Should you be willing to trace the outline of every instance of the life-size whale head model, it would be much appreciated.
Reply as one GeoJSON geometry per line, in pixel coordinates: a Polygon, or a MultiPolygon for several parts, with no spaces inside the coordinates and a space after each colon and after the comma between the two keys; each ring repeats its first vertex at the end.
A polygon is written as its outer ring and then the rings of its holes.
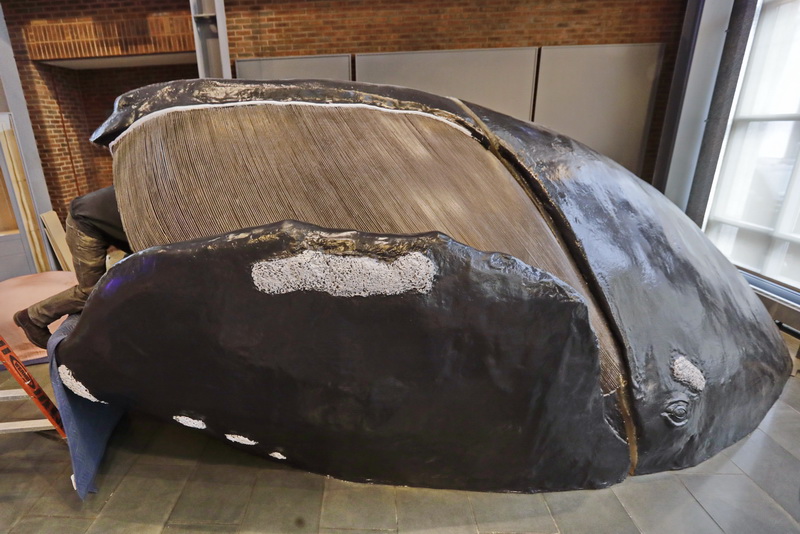
{"type": "Polygon", "coordinates": [[[131,244],[139,251],[111,270],[96,288],[74,332],[57,349],[63,382],[88,399],[138,407],[299,467],[348,479],[477,490],[532,491],[607,486],[627,475],[690,467],[752,432],[779,395],[790,371],[790,358],[770,318],[740,275],[690,220],[659,193],[614,162],[568,138],[472,104],[397,87],[318,81],[258,82],[195,80],[148,86],[125,94],[92,140],[112,146],[118,201],[131,244]]]}

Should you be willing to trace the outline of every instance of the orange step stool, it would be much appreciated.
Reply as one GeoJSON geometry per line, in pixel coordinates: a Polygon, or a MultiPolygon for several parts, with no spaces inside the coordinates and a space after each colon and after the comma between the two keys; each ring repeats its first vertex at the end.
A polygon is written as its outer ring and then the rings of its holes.
{"type": "Polygon", "coordinates": [[[0,337],[0,361],[20,385],[22,389],[0,391],[0,402],[21,400],[29,398],[34,402],[39,410],[45,415],[45,419],[10,422],[0,422],[0,434],[19,432],[23,432],[49,430],[54,428],[62,438],[66,438],[60,415],[57,408],[35,379],[30,374],[25,366],[16,356],[1,335],[0,337]]]}

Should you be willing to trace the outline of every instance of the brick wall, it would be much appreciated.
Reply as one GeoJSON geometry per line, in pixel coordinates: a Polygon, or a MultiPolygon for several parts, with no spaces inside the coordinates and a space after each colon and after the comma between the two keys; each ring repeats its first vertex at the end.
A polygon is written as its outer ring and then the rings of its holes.
{"type": "Polygon", "coordinates": [[[84,93],[95,89],[80,81],[84,73],[46,65],[32,60],[26,41],[26,30],[36,24],[51,22],[95,22],[102,23],[118,20],[136,20],[158,15],[189,16],[189,6],[187,0],[116,0],[112,2],[102,2],[95,0],[74,0],[67,2],[51,0],[3,0],[2,6],[42,162],[46,182],[53,206],[63,221],[70,200],[76,196],[90,191],[105,183],[105,178],[98,178],[95,169],[96,151],[86,139],[94,126],[88,119],[94,113],[84,108],[84,93]]]}
{"type": "MultiPolygon", "coordinates": [[[[226,0],[226,14],[232,60],[257,57],[422,50],[617,43],[666,43],[665,53],[645,160],[644,178],[649,179],[654,164],[685,7],[685,0],[327,0],[226,0]]],[[[187,0],[97,1],[3,0],[3,8],[43,161],[47,183],[56,210],[63,216],[70,197],[109,183],[110,163],[105,152],[82,141],[106,117],[114,97],[128,89],[150,83],[197,75],[184,67],[124,69],[70,73],[32,61],[25,44],[25,28],[50,21],[105,22],[161,16],[190,16],[187,0]]]]}
{"type": "Polygon", "coordinates": [[[356,53],[446,49],[591,44],[664,42],[675,46],[679,35],[686,3],[681,0],[361,0],[340,1],[318,0],[226,0],[226,14],[232,59],[271,56],[331,53],[356,53]]]}
{"type": "Polygon", "coordinates": [[[86,58],[174,52],[194,51],[194,38],[191,18],[185,15],[155,14],[144,17],[137,17],[107,21],[91,19],[63,20],[34,20],[25,27],[24,35],[26,47],[30,58],[36,60],[86,58]]]}
{"type": "Polygon", "coordinates": [[[60,208],[76,195],[93,190],[93,179],[91,169],[86,158],[87,152],[81,137],[85,129],[85,115],[81,102],[80,85],[77,71],[41,65],[34,68],[49,90],[48,98],[40,97],[38,111],[44,121],[43,125],[35,123],[35,130],[45,175],[58,178],[48,184],[52,199],[60,208]]]}
{"type": "Polygon", "coordinates": [[[226,15],[232,60],[259,57],[345,53],[363,53],[446,49],[638,43],[665,43],[666,46],[644,161],[643,178],[650,180],[653,172],[686,4],[684,0],[361,0],[340,1],[319,0],[226,0],[226,15]]]}
{"type": "Polygon", "coordinates": [[[94,174],[93,186],[97,188],[111,185],[113,180],[111,155],[106,148],[95,145],[88,140],[93,131],[105,121],[113,110],[113,104],[116,97],[130,90],[150,84],[172,80],[198,78],[197,65],[177,65],[80,71],[79,77],[81,106],[85,113],[85,128],[81,135],[81,139],[94,174]]]}

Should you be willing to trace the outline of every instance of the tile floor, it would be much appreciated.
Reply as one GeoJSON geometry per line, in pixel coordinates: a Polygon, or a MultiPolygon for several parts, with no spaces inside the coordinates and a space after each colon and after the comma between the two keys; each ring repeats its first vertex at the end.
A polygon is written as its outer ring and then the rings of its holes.
{"type": "MultiPolygon", "coordinates": [[[[349,534],[403,532],[447,534],[474,533],[744,533],[800,533],[800,378],[792,378],[778,402],[755,433],[700,466],[684,471],[630,478],[623,483],[605,490],[526,495],[492,494],[353,484],[293,470],[243,453],[179,425],[166,425],[138,413],[125,419],[114,436],[98,480],[99,492],[81,503],[71,486],[67,446],[55,438],[55,433],[0,435],[0,532],[25,533],[298,533],[349,534]]],[[[30,401],[0,404],[0,420],[24,419],[39,416],[30,401]]],[[[46,365],[31,367],[38,381],[49,386],[46,365]]],[[[3,373],[0,388],[12,388],[16,384],[3,373]]]]}

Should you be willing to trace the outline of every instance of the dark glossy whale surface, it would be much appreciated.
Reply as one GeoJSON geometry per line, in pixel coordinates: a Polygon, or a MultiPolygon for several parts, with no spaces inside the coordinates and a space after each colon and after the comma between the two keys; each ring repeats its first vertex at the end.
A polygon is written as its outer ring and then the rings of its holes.
{"type": "MultiPolygon", "coordinates": [[[[429,113],[461,125],[514,170],[549,213],[609,319],[623,347],[636,436],[626,436],[635,442],[637,474],[672,469],[696,464],[753,431],[782,390],[790,369],[789,355],[767,313],[738,272],[703,235],[701,231],[660,193],[609,159],[568,138],[548,130],[477,106],[409,89],[348,82],[299,81],[259,82],[197,80],[148,86],[119,97],[115,112],[93,137],[98,143],[109,143],[140,118],[152,112],[174,106],[252,100],[265,100],[352,103],[429,113]]],[[[550,407],[562,417],[573,417],[566,409],[550,407]]],[[[519,334],[508,329],[503,335],[512,337],[519,334]]]]}
{"type": "Polygon", "coordinates": [[[625,348],[638,432],[637,474],[694,466],[753,431],[780,394],[792,368],[788,352],[771,318],[746,281],[691,220],[659,192],[611,160],[566,137],[475,106],[478,115],[529,173],[531,185],[548,206],[573,245],[573,255],[584,262],[608,306],[625,348]],[[706,385],[699,391],[676,379],[673,367],[680,357],[690,362],[702,373],[706,385]]]}
{"type": "Polygon", "coordinates": [[[508,255],[477,251],[436,233],[413,236],[384,236],[354,232],[333,232],[292,221],[214,238],[150,248],[115,265],[93,293],[74,332],[59,346],[58,359],[95,398],[197,426],[224,440],[305,469],[346,479],[442,488],[523,492],[607,486],[624,478],[629,467],[628,447],[608,423],[598,381],[597,341],[589,326],[586,307],[580,296],[563,282],[508,255]],[[302,261],[313,261],[314,290],[281,289],[285,272],[303,281],[302,261]],[[390,292],[393,275],[407,277],[419,285],[390,292]],[[352,296],[347,283],[363,282],[352,296]],[[336,278],[340,268],[349,279],[336,278]],[[410,258],[417,263],[400,268],[410,258]]]}

